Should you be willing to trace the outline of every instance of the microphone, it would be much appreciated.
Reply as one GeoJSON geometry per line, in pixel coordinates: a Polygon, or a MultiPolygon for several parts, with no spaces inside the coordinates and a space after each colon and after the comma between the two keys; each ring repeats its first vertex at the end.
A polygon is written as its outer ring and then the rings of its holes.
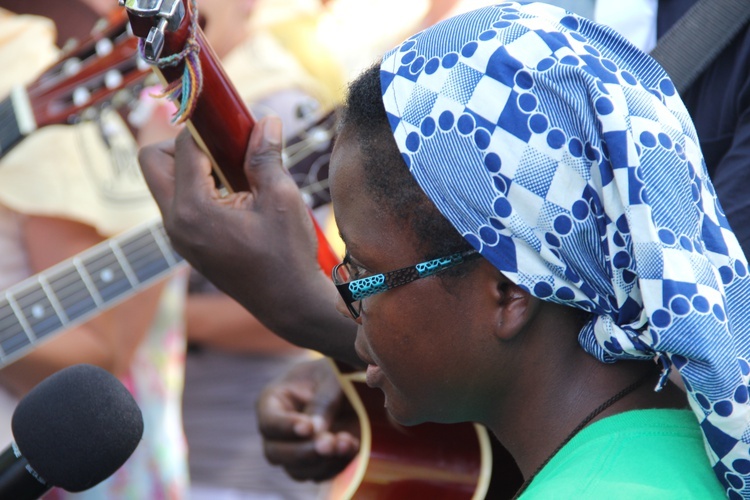
{"type": "Polygon", "coordinates": [[[11,425],[15,441],[0,454],[0,499],[35,500],[55,486],[71,492],[79,492],[93,487],[113,474],[129,458],[142,438],[143,422],[141,411],[130,393],[115,376],[103,369],[92,365],[78,364],[64,369],[43,380],[20,401],[13,414],[11,425]]]}

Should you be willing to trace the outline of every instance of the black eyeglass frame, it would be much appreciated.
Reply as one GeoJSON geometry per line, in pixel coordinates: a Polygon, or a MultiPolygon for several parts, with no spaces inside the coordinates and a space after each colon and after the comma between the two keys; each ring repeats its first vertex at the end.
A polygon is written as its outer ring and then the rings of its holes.
{"type": "Polygon", "coordinates": [[[348,309],[353,319],[359,318],[361,311],[361,300],[363,299],[412,282],[422,278],[434,275],[479,257],[481,255],[475,249],[471,249],[403,268],[350,281],[342,281],[339,277],[339,270],[343,265],[350,277],[352,273],[346,268],[348,264],[346,259],[332,269],[332,280],[348,309]],[[359,301],[358,307],[353,306],[359,301]]]}

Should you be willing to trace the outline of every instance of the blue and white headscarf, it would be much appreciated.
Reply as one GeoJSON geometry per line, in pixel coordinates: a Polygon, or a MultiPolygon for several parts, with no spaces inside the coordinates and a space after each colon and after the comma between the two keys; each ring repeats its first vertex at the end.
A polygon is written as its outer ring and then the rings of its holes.
{"type": "Polygon", "coordinates": [[[682,377],[705,438],[710,461],[730,498],[750,497],[750,406],[748,392],[750,373],[750,288],[746,259],[723,213],[709,179],[692,122],[671,81],[659,65],[612,30],[549,5],[505,3],[456,16],[406,40],[385,56],[380,67],[383,99],[399,149],[418,183],[457,230],[507,277],[540,299],[582,308],[595,314],[578,336],[582,348],[605,363],[621,359],[658,359],[666,370],[675,367],[682,377]]]}

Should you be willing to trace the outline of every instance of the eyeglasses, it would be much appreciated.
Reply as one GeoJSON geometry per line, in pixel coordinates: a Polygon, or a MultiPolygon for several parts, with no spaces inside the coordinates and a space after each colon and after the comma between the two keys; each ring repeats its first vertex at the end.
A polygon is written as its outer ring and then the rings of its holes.
{"type": "Polygon", "coordinates": [[[481,256],[475,249],[462,252],[424,262],[411,266],[388,272],[353,280],[351,278],[357,276],[358,272],[352,270],[348,254],[343,261],[332,269],[332,278],[336,287],[353,318],[356,319],[360,316],[362,307],[361,303],[362,299],[409,283],[419,279],[434,275],[451,268],[481,256]]]}

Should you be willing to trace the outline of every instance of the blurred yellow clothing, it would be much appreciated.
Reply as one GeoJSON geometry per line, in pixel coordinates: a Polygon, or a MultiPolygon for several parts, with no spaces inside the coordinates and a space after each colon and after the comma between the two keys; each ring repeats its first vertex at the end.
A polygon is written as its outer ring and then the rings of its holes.
{"type": "Polygon", "coordinates": [[[340,103],[345,93],[347,82],[376,60],[386,50],[414,31],[420,24],[430,5],[430,0],[331,0],[324,2],[317,0],[259,0],[254,22],[269,29],[281,42],[287,50],[294,54],[308,71],[326,86],[330,99],[335,103],[340,103]],[[395,17],[392,12],[399,12],[395,17]]]}
{"type": "MultiPolygon", "coordinates": [[[[34,132],[0,160],[0,203],[17,212],[67,218],[92,226],[103,236],[112,236],[143,221],[158,218],[159,212],[142,178],[136,155],[137,147],[128,129],[116,112],[104,112],[98,122],[85,122],[75,125],[58,125],[45,127],[34,132]]],[[[52,21],[38,16],[18,15],[0,9],[0,83],[0,96],[7,95],[13,86],[28,84],[57,59],[59,52],[54,44],[55,30],[52,21]]]]}
{"type": "Polygon", "coordinates": [[[34,16],[20,16],[0,8],[0,45],[3,49],[0,53],[0,96],[4,96],[9,93],[13,85],[19,84],[24,85],[34,80],[35,76],[57,59],[59,51],[55,45],[55,27],[51,20],[34,16]],[[23,64],[18,63],[23,60],[23,64]]]}

